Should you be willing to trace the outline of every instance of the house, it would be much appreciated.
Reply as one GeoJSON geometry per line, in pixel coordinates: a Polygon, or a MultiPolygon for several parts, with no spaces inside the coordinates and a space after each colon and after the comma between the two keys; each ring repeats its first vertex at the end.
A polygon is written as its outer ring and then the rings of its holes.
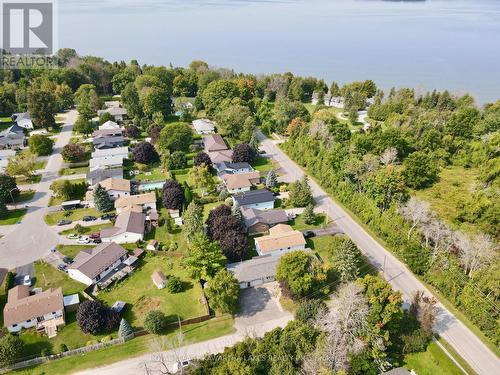
{"type": "Polygon", "coordinates": [[[210,120],[206,119],[197,119],[192,122],[192,124],[197,134],[203,135],[212,134],[215,130],[215,123],[210,120]]]}
{"type": "Polygon", "coordinates": [[[208,135],[203,138],[203,142],[205,151],[208,152],[213,152],[218,151],[227,150],[228,148],[224,140],[220,134],[215,134],[211,135],[208,135]]]}
{"type": "Polygon", "coordinates": [[[158,289],[163,289],[166,287],[167,279],[164,274],[160,271],[154,271],[151,277],[153,282],[158,289]]]}
{"type": "Polygon", "coordinates": [[[0,150],[0,173],[3,173],[8,164],[10,158],[11,158],[15,157],[16,153],[14,150],[0,150]]]}
{"type": "Polygon", "coordinates": [[[278,256],[264,255],[266,256],[258,256],[246,261],[228,264],[226,269],[231,272],[238,281],[241,289],[252,287],[275,281],[276,269],[279,263],[280,257],[278,256]]]}
{"type": "Polygon", "coordinates": [[[279,224],[269,229],[269,235],[256,238],[255,239],[256,250],[259,255],[274,254],[281,254],[286,252],[305,249],[306,241],[301,231],[294,230],[291,226],[284,224],[279,224]]]}
{"type": "Polygon", "coordinates": [[[89,286],[99,282],[105,278],[113,274],[123,263],[128,257],[128,253],[124,248],[114,242],[108,243],[104,242],[91,249],[85,249],[79,252],[75,258],[74,263],[68,266],[68,275],[72,278],[89,286]]]}
{"type": "Polygon", "coordinates": [[[131,188],[130,180],[128,180],[121,178],[109,178],[99,183],[104,188],[105,188],[110,198],[114,200],[119,198],[123,196],[130,196],[131,188]]]}
{"type": "Polygon", "coordinates": [[[89,170],[93,170],[101,168],[108,169],[115,168],[119,168],[123,166],[123,157],[119,155],[117,156],[111,156],[95,158],[90,159],[89,164],[89,170]]]}
{"type": "Polygon", "coordinates": [[[112,128],[100,129],[93,132],[93,136],[94,138],[107,137],[116,137],[123,136],[123,134],[124,130],[122,128],[118,127],[119,128],[112,128]]]}
{"type": "Polygon", "coordinates": [[[284,210],[260,210],[253,208],[242,208],[241,211],[243,216],[244,224],[246,229],[249,234],[255,234],[267,232],[272,227],[278,224],[288,222],[289,218],[287,214],[284,210]]]}
{"type": "Polygon", "coordinates": [[[102,181],[109,178],[123,178],[123,168],[109,168],[111,169],[103,168],[98,168],[88,172],[86,177],[88,185],[93,186],[102,181]]]}
{"type": "Polygon", "coordinates": [[[339,108],[343,108],[344,106],[344,100],[342,97],[338,96],[333,96],[329,93],[324,95],[324,99],[323,103],[319,103],[319,98],[318,93],[314,92],[312,96],[312,104],[315,105],[322,104],[326,106],[339,108]]]}
{"type": "Polygon", "coordinates": [[[215,168],[218,173],[219,177],[220,177],[224,174],[238,174],[252,172],[253,170],[249,163],[245,162],[240,162],[236,163],[224,161],[219,163],[215,164],[215,168]]]}
{"type": "Polygon", "coordinates": [[[107,121],[98,127],[99,130],[119,129],[121,128],[120,125],[113,121],[109,120],[107,121]]]}
{"type": "Polygon", "coordinates": [[[120,147],[109,149],[100,149],[102,150],[96,149],[93,153],[92,151],[91,157],[93,158],[97,158],[115,156],[121,156],[123,160],[128,158],[129,151],[127,146],[124,147],[120,147]]]}
{"type": "Polygon", "coordinates": [[[222,151],[209,152],[207,153],[209,156],[213,164],[215,164],[223,162],[230,162],[232,161],[233,151],[231,150],[220,150],[222,151]]]}
{"type": "Polygon", "coordinates": [[[0,149],[12,149],[16,150],[20,149],[25,146],[26,142],[26,138],[24,134],[24,129],[15,123],[15,124],[4,130],[0,132],[0,149]]]}
{"type": "Polygon", "coordinates": [[[158,212],[154,211],[149,211],[146,215],[146,219],[145,217],[146,223],[146,227],[150,230],[154,227],[158,227],[159,225],[159,216],[158,212]]]}
{"type": "Polygon", "coordinates": [[[243,192],[250,191],[252,187],[260,183],[260,172],[255,171],[253,172],[244,173],[238,174],[226,174],[222,176],[223,181],[229,193],[233,194],[243,192]]]}
{"type": "Polygon", "coordinates": [[[93,139],[93,144],[96,150],[109,149],[111,149],[119,147],[123,147],[124,143],[125,140],[123,136],[101,136],[93,139]]]}
{"type": "Polygon", "coordinates": [[[117,107],[111,107],[104,110],[101,110],[97,111],[97,115],[100,116],[105,113],[109,113],[114,119],[115,121],[120,122],[124,120],[127,116],[127,111],[125,108],[117,107]]]}
{"type": "Polygon", "coordinates": [[[110,228],[105,228],[100,231],[100,237],[103,243],[110,242],[119,244],[130,243],[134,243],[144,239],[145,227],[145,215],[141,212],[135,212],[131,210],[125,210],[117,216],[114,227],[110,228]]]}
{"type": "Polygon", "coordinates": [[[29,286],[23,285],[18,285],[8,291],[8,298],[7,303],[4,307],[3,314],[4,325],[9,332],[18,332],[24,328],[34,328],[38,331],[44,330],[50,338],[57,335],[57,327],[61,326],[65,324],[63,297],[62,288],[51,288],[43,292],[31,295],[29,286]]]}
{"type": "Polygon", "coordinates": [[[269,190],[265,189],[255,190],[246,192],[233,196],[233,202],[237,202],[241,209],[246,208],[255,208],[261,210],[266,210],[274,208],[274,196],[269,190]]]}
{"type": "Polygon", "coordinates": [[[121,197],[116,200],[114,205],[118,214],[125,208],[135,206],[139,206],[142,212],[151,210],[156,211],[156,195],[154,191],[147,193],[122,197],[121,197]]]}
{"type": "Polygon", "coordinates": [[[153,251],[158,250],[159,243],[158,241],[153,239],[149,241],[146,247],[146,250],[153,251]]]}
{"type": "Polygon", "coordinates": [[[13,122],[15,122],[19,127],[29,130],[35,129],[34,128],[30,114],[27,112],[23,112],[21,113],[14,113],[11,117],[13,122]]]}
{"type": "Polygon", "coordinates": [[[106,108],[116,108],[120,107],[120,102],[118,101],[105,101],[104,104],[106,108]]]}

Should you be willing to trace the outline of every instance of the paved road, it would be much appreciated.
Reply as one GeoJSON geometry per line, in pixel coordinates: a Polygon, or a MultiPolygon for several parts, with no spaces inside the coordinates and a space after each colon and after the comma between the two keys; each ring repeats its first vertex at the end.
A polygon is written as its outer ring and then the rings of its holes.
{"type": "Polygon", "coordinates": [[[56,232],[48,228],[42,218],[46,213],[51,193],[49,188],[52,181],[59,178],[58,172],[63,163],[60,153],[63,146],[67,144],[71,138],[72,128],[77,116],[76,110],[72,110],[65,114],[66,118],[65,123],[55,143],[53,154],[49,157],[41,182],[32,186],[36,192],[32,201],[27,202],[29,206],[28,211],[21,223],[13,230],[0,239],[0,267],[5,267],[10,269],[27,264],[48,254],[51,248],[58,244],[59,237],[56,232]]]}
{"type": "MultiPolygon", "coordinates": [[[[293,317],[290,313],[284,311],[273,296],[272,284],[243,291],[241,304],[242,310],[235,320],[235,333],[210,340],[184,346],[176,350],[161,352],[161,356],[171,372],[173,364],[179,360],[201,358],[210,353],[215,354],[223,352],[224,348],[232,346],[247,337],[260,337],[277,327],[285,327],[293,317]]],[[[86,370],[76,373],[80,375],[107,375],[111,374],[130,375],[162,375],[160,363],[153,363],[160,357],[160,353],[151,353],[142,356],[111,364],[103,367],[86,370]]]]}
{"type": "MultiPolygon", "coordinates": [[[[318,206],[332,219],[339,228],[353,240],[373,265],[384,271],[385,278],[390,282],[394,289],[401,292],[406,303],[410,303],[412,295],[419,290],[424,290],[428,295],[432,295],[425,287],[407,268],[403,263],[398,260],[372,237],[336,203],[322,189],[316,182],[310,181],[313,193],[318,206]]],[[[485,375],[500,374],[500,359],[488,348],[466,327],[451,313],[439,304],[439,313],[435,329],[469,364],[478,374],[485,375]]],[[[295,181],[303,177],[304,173],[300,167],[296,164],[277,146],[275,141],[269,140],[261,132],[258,137],[262,144],[261,148],[274,158],[281,166],[282,180],[286,182],[295,181]]]]}

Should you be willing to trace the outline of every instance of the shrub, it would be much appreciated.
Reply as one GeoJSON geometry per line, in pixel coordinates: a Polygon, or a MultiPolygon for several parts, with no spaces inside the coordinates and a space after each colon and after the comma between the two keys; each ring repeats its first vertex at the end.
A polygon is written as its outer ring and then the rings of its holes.
{"type": "Polygon", "coordinates": [[[182,283],[180,279],[178,277],[174,276],[170,276],[168,279],[166,286],[166,289],[171,293],[178,293],[182,291],[182,283]]]}
{"type": "Polygon", "coordinates": [[[403,352],[408,353],[421,352],[425,350],[431,338],[431,335],[423,329],[419,328],[407,335],[402,335],[403,347],[403,352]]]}
{"type": "Polygon", "coordinates": [[[61,353],[69,351],[68,350],[68,348],[66,344],[62,343],[59,346],[59,350],[61,353]]]}
{"type": "Polygon", "coordinates": [[[2,367],[7,366],[15,362],[20,356],[23,350],[24,345],[22,341],[19,337],[10,334],[6,334],[6,335],[0,338],[0,366],[2,367]]]}
{"type": "Polygon", "coordinates": [[[86,153],[84,147],[78,144],[72,143],[68,143],[70,144],[65,145],[62,150],[61,153],[62,156],[65,161],[73,163],[81,161],[85,158],[86,153]]]}
{"type": "Polygon", "coordinates": [[[154,147],[151,143],[145,142],[141,142],[134,148],[133,153],[134,161],[143,164],[147,164],[156,162],[159,160],[159,156],[154,147]]]}
{"type": "Polygon", "coordinates": [[[161,333],[166,327],[166,319],[164,315],[161,311],[157,310],[153,310],[148,312],[144,320],[144,329],[150,333],[157,334],[161,333]]]}
{"type": "Polygon", "coordinates": [[[9,271],[6,275],[4,284],[5,288],[5,293],[8,294],[8,290],[14,287],[14,283],[15,275],[13,272],[9,271]]]}
{"type": "Polygon", "coordinates": [[[98,344],[98,340],[93,339],[95,340],[90,340],[86,342],[85,346],[91,346],[97,344],[98,344]]]}
{"type": "Polygon", "coordinates": [[[323,301],[316,299],[307,299],[300,302],[295,313],[295,319],[305,323],[313,321],[321,310],[326,310],[326,305],[323,301]]]}
{"type": "Polygon", "coordinates": [[[110,335],[108,335],[104,337],[99,341],[102,343],[108,342],[112,340],[114,338],[110,335]]]}
{"type": "Polygon", "coordinates": [[[42,357],[46,357],[51,355],[51,350],[48,348],[43,348],[40,353],[42,357]]]}
{"type": "Polygon", "coordinates": [[[120,322],[119,330],[118,332],[118,336],[122,338],[126,337],[133,333],[133,330],[128,321],[123,318],[122,318],[120,322]]]}
{"type": "Polygon", "coordinates": [[[100,301],[84,301],[79,307],[77,313],[77,321],[80,328],[84,333],[95,334],[112,331],[118,325],[119,319],[119,314],[109,308],[100,301]]]}
{"type": "Polygon", "coordinates": [[[48,137],[41,135],[34,135],[29,138],[29,146],[30,152],[39,156],[47,156],[51,154],[53,150],[54,141],[48,137]]]}
{"type": "Polygon", "coordinates": [[[168,157],[167,162],[167,166],[169,170],[174,170],[183,169],[187,167],[187,160],[186,155],[184,152],[180,151],[175,151],[168,157]]]}

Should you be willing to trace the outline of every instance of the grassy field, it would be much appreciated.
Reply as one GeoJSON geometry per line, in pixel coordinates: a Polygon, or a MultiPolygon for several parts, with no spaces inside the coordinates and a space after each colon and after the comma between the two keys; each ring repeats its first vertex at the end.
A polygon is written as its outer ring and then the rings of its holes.
{"type": "Polygon", "coordinates": [[[82,220],[83,217],[89,215],[98,217],[102,215],[96,210],[92,208],[81,208],[83,209],[78,209],[71,211],[64,211],[56,212],[48,214],[44,217],[45,222],[49,225],[56,225],[58,221],[65,219],[73,221],[82,220]]]}
{"type": "MultiPolygon", "coordinates": [[[[168,245],[172,242],[176,242],[178,246],[178,251],[185,251],[187,247],[187,242],[183,233],[182,232],[182,227],[178,227],[174,228],[174,223],[172,222],[172,227],[171,231],[167,231],[165,224],[159,227],[155,228],[151,231],[145,235],[145,241],[148,241],[152,239],[159,241],[161,245],[168,245]]],[[[166,209],[162,208],[160,212],[161,217],[166,218],[168,217],[166,209]]]]}
{"type": "Polygon", "coordinates": [[[416,371],[418,375],[463,375],[463,373],[441,349],[435,342],[431,342],[425,352],[407,354],[404,359],[405,364],[404,367],[411,370],[412,369],[416,371]]]}
{"type": "Polygon", "coordinates": [[[295,230],[300,230],[317,229],[325,227],[326,216],[322,214],[318,214],[314,223],[312,224],[306,224],[304,221],[303,215],[297,215],[297,217],[296,218],[289,221],[288,224],[292,226],[295,230]]]}
{"type": "Polygon", "coordinates": [[[109,291],[100,292],[97,297],[111,305],[118,300],[128,303],[124,316],[134,327],[142,327],[144,317],[149,311],[158,309],[165,313],[169,321],[176,321],[178,316],[183,319],[205,315],[206,311],[201,301],[202,292],[201,287],[196,281],[191,280],[186,270],[182,269],[179,259],[147,254],[139,267],[130,277],[118,284],[109,291]],[[183,284],[183,292],[174,294],[170,293],[165,289],[160,290],[152,283],[151,276],[156,269],[162,271],[167,277],[176,276],[180,278],[183,284]]]}
{"type": "Polygon", "coordinates": [[[83,284],[72,279],[64,272],[58,270],[49,264],[45,262],[36,261],[35,264],[35,287],[39,287],[44,290],[51,288],[62,287],[63,293],[66,295],[81,292],[86,286],[83,284]]]}
{"type": "MultiPolygon", "coordinates": [[[[80,234],[89,234],[100,231],[102,229],[112,227],[114,224],[110,222],[108,223],[99,224],[88,226],[83,227],[82,231],[84,231],[80,234]]],[[[58,233],[60,234],[66,236],[70,234],[78,234],[74,228],[70,229],[64,230],[58,233]]]]}
{"type": "Polygon", "coordinates": [[[23,185],[36,184],[40,182],[42,177],[42,175],[40,174],[36,174],[31,177],[32,178],[27,178],[23,176],[20,176],[16,177],[16,184],[19,185],[23,185]]]}
{"type": "Polygon", "coordinates": [[[34,169],[37,170],[43,170],[47,164],[47,160],[42,160],[44,161],[37,161],[35,164],[34,169]]]}
{"type": "Polygon", "coordinates": [[[73,258],[82,250],[87,249],[94,247],[95,246],[81,245],[57,245],[57,250],[62,254],[66,256],[73,258]]]}
{"type": "Polygon", "coordinates": [[[268,171],[272,169],[278,169],[278,167],[274,165],[271,159],[266,157],[258,156],[254,162],[252,163],[252,167],[256,170],[262,173],[260,174],[265,176],[268,171]]]}
{"type": "Polygon", "coordinates": [[[476,183],[477,171],[473,169],[467,169],[460,167],[452,167],[442,170],[439,177],[439,181],[429,188],[414,192],[417,197],[430,203],[432,208],[437,214],[437,215],[455,228],[467,231],[477,231],[474,225],[469,223],[459,223],[455,220],[461,209],[461,203],[469,199],[472,191],[473,191],[476,183]]]}
{"type": "Polygon", "coordinates": [[[158,162],[150,166],[146,166],[127,160],[124,163],[124,178],[137,180],[140,181],[156,181],[165,180],[170,178],[169,172],[164,172],[158,162]],[[131,175],[130,172],[132,171],[139,171],[140,173],[136,175],[131,175]]]}
{"type": "Polygon", "coordinates": [[[0,225],[12,225],[22,220],[27,211],[27,209],[17,209],[13,210],[8,210],[6,215],[2,216],[0,219],[0,225]]]}
{"type": "MultiPolygon", "coordinates": [[[[102,366],[115,362],[146,354],[153,351],[158,341],[158,336],[150,335],[146,335],[134,339],[122,344],[80,355],[65,358],[27,369],[15,371],[19,374],[41,375],[54,374],[63,375],[95,367],[102,366]]],[[[183,327],[184,341],[185,345],[207,340],[234,332],[233,326],[234,322],[231,317],[224,316],[205,322],[191,325],[183,327]]],[[[170,330],[164,337],[168,339],[177,335],[178,330],[170,330]]],[[[170,348],[164,347],[165,351],[170,348]]]]}
{"type": "Polygon", "coordinates": [[[87,166],[83,166],[85,167],[67,168],[63,168],[60,170],[59,171],[59,175],[62,176],[76,175],[81,174],[85,174],[89,171],[89,167],[87,166]]]}

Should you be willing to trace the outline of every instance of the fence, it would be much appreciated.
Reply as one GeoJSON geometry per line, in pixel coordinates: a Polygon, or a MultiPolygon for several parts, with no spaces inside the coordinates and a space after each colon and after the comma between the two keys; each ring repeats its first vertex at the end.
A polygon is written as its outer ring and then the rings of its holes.
{"type": "Polygon", "coordinates": [[[54,360],[66,357],[89,352],[96,350],[123,343],[135,337],[135,333],[133,333],[123,338],[119,338],[104,342],[98,343],[91,345],[48,356],[44,357],[39,357],[32,359],[16,363],[6,368],[0,370],[0,373],[4,373],[15,370],[33,366],[48,362],[54,360]]]}

